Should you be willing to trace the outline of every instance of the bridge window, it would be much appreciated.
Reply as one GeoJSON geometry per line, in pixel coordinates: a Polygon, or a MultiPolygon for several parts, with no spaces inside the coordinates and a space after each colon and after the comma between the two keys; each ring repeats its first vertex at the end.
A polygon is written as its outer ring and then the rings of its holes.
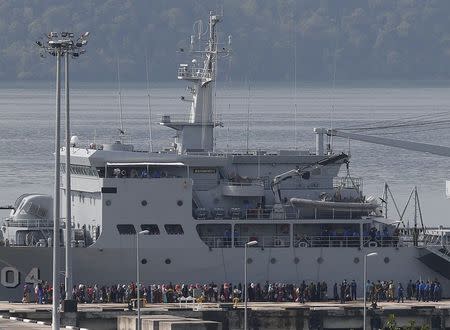
{"type": "Polygon", "coordinates": [[[184,233],[182,226],[179,224],[168,224],[164,225],[166,231],[168,235],[183,235],[184,233]]]}
{"type": "Polygon", "coordinates": [[[141,227],[141,230],[147,230],[150,232],[146,235],[160,235],[160,231],[158,225],[154,224],[143,224],[139,227],[141,227]]]}
{"type": "Polygon", "coordinates": [[[136,233],[136,231],[134,225],[130,224],[118,224],[117,227],[119,234],[124,235],[135,235],[136,233]]]}

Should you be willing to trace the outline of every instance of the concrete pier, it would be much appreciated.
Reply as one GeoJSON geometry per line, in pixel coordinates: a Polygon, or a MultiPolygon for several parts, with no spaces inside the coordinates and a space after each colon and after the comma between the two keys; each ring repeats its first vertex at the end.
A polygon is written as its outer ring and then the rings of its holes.
{"type": "MultiPolygon", "coordinates": [[[[192,318],[187,318],[163,314],[161,315],[145,315],[141,317],[141,330],[173,330],[180,329],[187,330],[191,329],[200,330],[221,330],[222,328],[220,322],[208,321],[192,318]]],[[[137,318],[134,314],[133,316],[120,316],[117,320],[117,330],[135,330],[137,325],[137,318]]]]}
{"type": "MultiPolygon", "coordinates": [[[[343,304],[332,302],[319,302],[302,304],[296,303],[249,303],[249,329],[290,329],[294,330],[333,329],[363,329],[363,305],[360,301],[343,304]]],[[[208,321],[213,322],[203,329],[215,329],[219,323],[222,330],[243,329],[243,305],[239,304],[235,310],[231,304],[205,303],[207,304],[155,304],[147,305],[141,309],[143,323],[149,324],[147,329],[156,329],[156,325],[163,329],[178,329],[175,324],[187,321],[195,322],[208,321]]],[[[426,326],[430,329],[450,329],[450,300],[438,302],[422,302],[410,301],[403,303],[379,303],[377,309],[367,309],[367,329],[375,329],[383,327],[389,318],[394,315],[397,326],[405,326],[415,321],[416,327],[426,326]]],[[[111,329],[118,329],[118,320],[127,318],[132,324],[137,312],[128,310],[126,304],[79,304],[77,314],[62,314],[62,324],[98,330],[111,329]]],[[[47,321],[51,319],[51,305],[0,303],[0,315],[5,315],[36,320],[47,321]]]]}

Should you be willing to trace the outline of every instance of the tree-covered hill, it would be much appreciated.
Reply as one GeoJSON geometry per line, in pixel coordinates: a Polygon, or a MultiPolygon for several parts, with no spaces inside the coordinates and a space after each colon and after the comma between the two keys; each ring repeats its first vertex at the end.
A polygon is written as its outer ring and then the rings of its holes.
{"type": "Polygon", "coordinates": [[[330,80],[335,68],[337,79],[450,79],[450,1],[446,0],[155,0],[82,0],[72,1],[50,0],[0,0],[0,81],[52,79],[54,72],[52,58],[41,59],[33,42],[49,31],[91,32],[87,53],[72,66],[73,79],[88,81],[115,81],[117,61],[120,57],[120,71],[124,80],[145,80],[145,56],[149,56],[152,81],[167,81],[175,79],[177,63],[186,60],[175,50],[188,45],[189,35],[193,34],[193,22],[201,18],[206,26],[208,11],[223,7],[225,17],[220,29],[222,41],[232,34],[233,56],[222,65],[222,75],[234,80],[292,80],[295,70],[299,80],[330,80]]]}

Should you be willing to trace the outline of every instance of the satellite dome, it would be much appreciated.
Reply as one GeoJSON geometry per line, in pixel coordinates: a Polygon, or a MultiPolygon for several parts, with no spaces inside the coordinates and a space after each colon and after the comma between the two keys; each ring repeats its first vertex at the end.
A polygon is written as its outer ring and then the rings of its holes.
{"type": "Polygon", "coordinates": [[[79,144],[79,140],[78,136],[75,136],[75,135],[71,137],[70,141],[70,145],[73,147],[77,146],[79,144]]]}

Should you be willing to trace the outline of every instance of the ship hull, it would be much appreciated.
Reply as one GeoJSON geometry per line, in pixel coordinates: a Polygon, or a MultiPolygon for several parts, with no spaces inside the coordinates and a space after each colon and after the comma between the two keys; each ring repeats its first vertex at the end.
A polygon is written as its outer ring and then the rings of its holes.
{"type": "MultiPolygon", "coordinates": [[[[401,247],[399,248],[376,248],[372,249],[342,248],[249,248],[248,255],[251,261],[248,265],[248,274],[249,282],[261,283],[270,282],[299,283],[303,280],[310,282],[325,281],[328,286],[328,297],[332,295],[332,286],[336,282],[356,280],[358,287],[362,288],[363,278],[363,259],[365,254],[376,251],[378,256],[369,258],[368,267],[368,278],[373,281],[384,280],[392,280],[405,284],[410,280],[431,280],[438,279],[442,284],[444,289],[449,286],[449,281],[426,266],[418,260],[419,252],[416,247],[401,247]]],[[[144,285],[168,283],[216,283],[231,282],[233,285],[243,281],[243,248],[210,249],[206,247],[189,247],[178,249],[165,247],[160,249],[141,248],[140,259],[146,259],[146,263],[141,265],[141,281],[144,285]]],[[[108,285],[120,283],[129,283],[136,280],[136,250],[132,248],[74,248],[73,253],[73,283],[108,285]]],[[[35,281],[38,273],[39,280],[51,282],[52,251],[48,248],[0,247],[0,258],[1,279],[0,288],[0,300],[13,301],[20,301],[23,295],[24,283],[35,281]]],[[[358,295],[362,296],[362,291],[358,289],[358,295]]]]}

